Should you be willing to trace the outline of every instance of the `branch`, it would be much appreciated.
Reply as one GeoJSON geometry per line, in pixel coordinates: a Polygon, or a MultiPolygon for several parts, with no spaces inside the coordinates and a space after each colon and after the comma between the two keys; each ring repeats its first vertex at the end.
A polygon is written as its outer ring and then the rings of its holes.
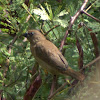
{"type": "Polygon", "coordinates": [[[45,36],[51,31],[57,27],[61,26],[60,25],[56,25],[44,34],[45,36]]]}
{"type": "Polygon", "coordinates": [[[81,71],[88,67],[89,67],[99,60],[100,60],[100,56],[98,57],[86,65],[81,69],[81,71]]]}
{"type": "Polygon", "coordinates": [[[55,94],[62,90],[62,88],[66,86],[68,83],[69,82],[65,82],[62,86],[57,89],[53,94],[48,97],[48,100],[51,100],[49,99],[53,98],[53,96],[57,95],[55,94]]]}
{"type": "Polygon", "coordinates": [[[69,32],[71,29],[74,23],[77,18],[81,13],[84,9],[85,8],[88,1],[89,0],[84,0],[84,2],[81,7],[73,17],[71,17],[71,18],[68,29],[67,30],[61,43],[60,47],[60,51],[61,51],[65,42],[67,35],[68,37],[69,32]]]}
{"type": "Polygon", "coordinates": [[[100,23],[100,20],[86,12],[87,11],[82,10],[82,14],[83,13],[95,20],[100,23]]]}
{"type": "Polygon", "coordinates": [[[12,47],[16,40],[17,40],[18,36],[16,35],[12,41],[8,46],[7,49],[8,47],[8,53],[12,53],[11,52],[12,47]]]}

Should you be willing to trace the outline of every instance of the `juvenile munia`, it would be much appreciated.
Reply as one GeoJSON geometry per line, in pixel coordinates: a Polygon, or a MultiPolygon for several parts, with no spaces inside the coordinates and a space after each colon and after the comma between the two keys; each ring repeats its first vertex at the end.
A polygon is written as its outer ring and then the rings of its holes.
{"type": "Polygon", "coordinates": [[[24,35],[28,40],[30,43],[30,47],[32,54],[36,60],[42,68],[48,71],[54,75],[58,75],[61,74],[70,76],[76,79],[81,81],[85,78],[84,75],[79,72],[74,71],[71,67],[69,67],[66,59],[65,58],[54,44],[45,38],[43,34],[37,30],[29,30],[27,34],[26,32],[24,35]]]}

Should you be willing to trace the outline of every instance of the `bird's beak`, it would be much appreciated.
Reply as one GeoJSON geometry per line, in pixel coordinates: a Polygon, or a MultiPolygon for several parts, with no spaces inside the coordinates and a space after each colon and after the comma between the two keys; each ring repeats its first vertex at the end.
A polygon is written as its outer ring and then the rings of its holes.
{"type": "Polygon", "coordinates": [[[23,36],[26,37],[27,37],[28,33],[24,33],[23,36]]]}

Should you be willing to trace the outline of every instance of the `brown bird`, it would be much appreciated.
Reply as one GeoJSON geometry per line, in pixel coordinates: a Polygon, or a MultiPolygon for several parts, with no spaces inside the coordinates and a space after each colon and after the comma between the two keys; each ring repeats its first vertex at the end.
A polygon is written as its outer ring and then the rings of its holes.
{"type": "Polygon", "coordinates": [[[29,30],[28,33],[25,33],[24,36],[28,39],[30,43],[30,47],[32,54],[37,61],[43,69],[47,70],[48,71],[54,75],[62,74],[64,75],[68,75],[78,80],[82,80],[81,81],[84,79],[84,75],[79,72],[74,71],[71,67],[69,67],[67,62],[63,55],[61,53],[58,49],[53,43],[46,39],[42,33],[37,30],[29,30]]]}

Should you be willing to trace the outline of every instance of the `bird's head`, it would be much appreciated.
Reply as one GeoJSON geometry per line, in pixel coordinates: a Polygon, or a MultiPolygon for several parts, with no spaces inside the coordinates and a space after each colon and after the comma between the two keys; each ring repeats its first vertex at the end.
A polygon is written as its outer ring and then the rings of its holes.
{"type": "Polygon", "coordinates": [[[30,43],[35,43],[39,41],[44,40],[46,39],[42,33],[37,30],[30,30],[26,33],[22,35],[28,39],[30,43]]]}

